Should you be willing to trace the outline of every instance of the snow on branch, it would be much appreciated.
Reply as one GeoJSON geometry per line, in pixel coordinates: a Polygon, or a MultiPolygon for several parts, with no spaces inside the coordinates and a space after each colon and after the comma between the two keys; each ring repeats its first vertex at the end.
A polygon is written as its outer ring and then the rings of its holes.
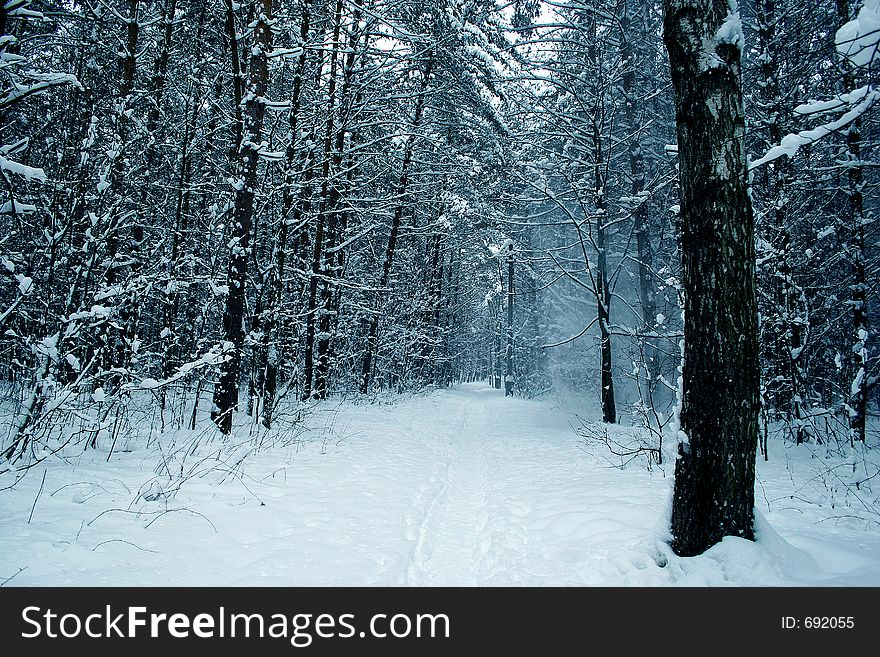
{"type": "Polygon", "coordinates": [[[867,95],[869,91],[869,86],[864,86],[852,92],[838,95],[831,100],[823,101],[813,101],[799,105],[794,109],[794,113],[804,116],[831,112],[843,110],[856,104],[864,99],[867,95]]]}
{"type": "Polygon", "coordinates": [[[838,53],[856,67],[865,67],[871,64],[877,57],[880,46],[880,0],[863,0],[857,16],[842,26],[835,35],[835,43],[838,53]]]}
{"type": "MultiPolygon", "coordinates": [[[[800,147],[817,142],[829,134],[842,130],[873,108],[880,96],[880,92],[868,86],[838,95],[828,101],[816,101],[796,107],[794,112],[801,115],[819,114],[846,110],[838,119],[813,129],[787,135],[780,144],[771,148],[764,156],[749,165],[753,169],[785,155],[792,158],[800,147]]],[[[880,0],[862,0],[858,13],[854,19],[846,23],[835,33],[835,45],[838,53],[856,67],[867,67],[877,59],[880,48],[880,0]]]]}
{"type": "Polygon", "coordinates": [[[38,73],[30,71],[26,72],[33,81],[29,84],[22,84],[13,80],[10,87],[0,99],[0,109],[5,109],[26,97],[46,90],[56,86],[70,84],[82,90],[80,82],[74,75],[61,73],[38,73]]]}
{"type": "Polygon", "coordinates": [[[304,49],[298,46],[293,48],[278,48],[271,51],[266,54],[267,59],[281,58],[284,59],[291,59],[299,57],[303,53],[304,49]]]}
{"type": "Polygon", "coordinates": [[[37,180],[45,182],[47,179],[45,172],[40,168],[30,167],[8,159],[0,154],[0,170],[7,171],[20,175],[30,180],[37,180]]]}
{"type": "Polygon", "coordinates": [[[31,0],[7,0],[4,5],[4,9],[6,10],[8,16],[12,16],[37,19],[45,19],[44,14],[41,12],[28,9],[31,4],[31,0]]]}
{"type": "Polygon", "coordinates": [[[26,203],[18,202],[14,200],[10,200],[3,203],[0,207],[0,215],[19,215],[34,212],[38,209],[35,205],[26,203]]]}
{"type": "Polygon", "coordinates": [[[268,150],[268,144],[265,140],[258,144],[250,140],[245,140],[242,144],[242,148],[248,148],[256,152],[259,157],[268,160],[276,161],[284,159],[285,151],[272,151],[268,150]]]}
{"type": "Polygon", "coordinates": [[[753,169],[784,156],[793,157],[802,146],[815,143],[828,135],[841,130],[854,122],[874,107],[880,97],[880,91],[866,87],[847,94],[841,94],[831,101],[823,101],[800,106],[794,111],[803,115],[829,111],[846,107],[850,108],[836,120],[825,124],[813,129],[790,134],[784,137],[778,145],[771,148],[759,159],[752,162],[749,168],[753,169]]]}
{"type": "Polygon", "coordinates": [[[180,366],[175,374],[161,381],[150,378],[144,379],[138,383],[132,383],[125,386],[126,390],[156,390],[167,386],[183,378],[195,370],[214,365],[218,365],[227,359],[234,346],[229,342],[216,344],[198,359],[180,366]]]}

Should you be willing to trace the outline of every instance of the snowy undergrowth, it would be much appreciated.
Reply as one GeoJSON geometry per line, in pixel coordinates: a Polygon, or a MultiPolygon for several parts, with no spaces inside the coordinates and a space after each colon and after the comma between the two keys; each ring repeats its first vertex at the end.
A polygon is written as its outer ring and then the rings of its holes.
{"type": "MultiPolygon", "coordinates": [[[[816,445],[794,446],[771,440],[769,462],[758,461],[756,543],[730,537],[698,558],[676,558],[666,545],[673,459],[648,469],[643,462],[611,463],[596,434],[591,445],[575,432],[577,417],[553,400],[504,399],[503,393],[478,383],[373,403],[356,400],[319,405],[297,425],[261,433],[243,416],[236,418],[236,433],[224,443],[203,421],[195,431],[154,432],[148,449],[144,440],[132,440],[130,451],[115,451],[108,464],[106,450],[82,449],[43,461],[21,479],[0,480],[0,580],[10,585],[626,585],[880,585],[880,526],[875,517],[877,482],[863,481],[854,497],[844,464],[856,462],[853,454],[816,453],[816,445]],[[833,490],[831,482],[839,475],[848,484],[833,490]]],[[[859,452],[858,466],[870,472],[878,461],[876,447],[859,452]]],[[[633,431],[611,427],[621,440],[633,431]]]]}

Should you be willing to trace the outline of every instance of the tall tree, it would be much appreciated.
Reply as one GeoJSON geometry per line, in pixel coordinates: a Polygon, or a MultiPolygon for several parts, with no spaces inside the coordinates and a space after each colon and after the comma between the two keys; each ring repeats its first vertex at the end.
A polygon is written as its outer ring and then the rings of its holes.
{"type": "Polygon", "coordinates": [[[325,271],[325,249],[334,245],[325,243],[328,237],[333,238],[333,230],[328,231],[328,214],[331,222],[335,222],[335,216],[328,204],[331,192],[331,164],[335,162],[333,153],[334,139],[336,132],[337,95],[339,54],[342,49],[340,38],[342,24],[343,0],[336,0],[328,55],[330,62],[327,85],[327,107],[321,173],[321,186],[319,212],[316,219],[308,294],[303,394],[304,400],[314,396],[319,399],[326,396],[326,386],[320,371],[324,366],[320,359],[327,357],[325,335],[318,336],[316,330],[329,310],[327,306],[330,294],[327,276],[329,272],[325,271]],[[316,340],[319,347],[317,369],[315,362],[316,340]],[[320,299],[318,295],[320,287],[323,291],[320,299]]]}
{"type": "MultiPolygon", "coordinates": [[[[617,4],[620,28],[621,89],[623,94],[624,118],[629,135],[628,150],[631,185],[631,198],[636,205],[632,212],[637,251],[638,290],[644,328],[649,331],[654,327],[656,315],[655,286],[653,279],[653,251],[649,229],[650,218],[646,187],[647,170],[643,145],[644,135],[643,123],[645,114],[640,95],[647,72],[642,70],[648,62],[641,61],[637,40],[640,35],[637,31],[637,21],[647,22],[644,16],[647,11],[646,2],[630,2],[625,0],[617,4]]],[[[648,337],[645,343],[645,365],[648,374],[642,394],[643,400],[650,396],[651,377],[658,374],[658,355],[656,341],[648,337]]]]}
{"type": "MultiPolygon", "coordinates": [[[[864,182],[864,168],[862,162],[862,121],[858,118],[845,130],[847,171],[846,193],[848,201],[845,211],[850,237],[846,250],[852,267],[851,297],[849,301],[853,312],[853,334],[854,342],[850,351],[852,355],[851,369],[853,378],[848,401],[851,431],[856,440],[865,442],[867,406],[867,344],[868,339],[867,322],[867,289],[865,255],[865,235],[863,186],[864,182]]],[[[843,92],[855,88],[856,69],[848,57],[841,57],[840,66],[843,92]]],[[[851,17],[848,0],[836,0],[841,29],[849,22],[851,17]]]]}
{"type": "MultiPolygon", "coordinates": [[[[397,241],[405,208],[405,203],[416,139],[421,123],[434,64],[433,58],[429,55],[425,67],[421,72],[421,83],[415,102],[415,107],[411,124],[411,131],[407,138],[402,161],[401,170],[395,196],[398,200],[395,206],[378,286],[380,290],[388,286],[397,246],[397,241]]],[[[377,346],[379,330],[379,315],[378,310],[371,315],[369,324],[366,348],[362,359],[360,389],[362,393],[368,392],[373,374],[373,363],[377,346]]]]}
{"type": "Polygon", "coordinates": [[[741,60],[743,37],[736,3],[728,0],[665,0],[664,40],[668,50],[675,97],[680,172],[684,306],[685,315],[678,459],[676,465],[671,525],[673,551],[682,556],[698,555],[729,534],[753,540],[755,456],[758,435],[759,381],[755,271],[754,222],[748,189],[741,60]]]}
{"type": "Polygon", "coordinates": [[[268,79],[267,57],[271,49],[272,37],[272,0],[262,0],[254,3],[253,42],[249,66],[249,81],[245,91],[240,88],[241,70],[233,4],[226,0],[226,24],[231,46],[236,108],[239,112],[243,103],[245,108],[242,130],[238,131],[237,151],[238,155],[237,176],[233,181],[236,191],[233,212],[232,240],[227,273],[227,297],[223,320],[224,337],[228,345],[228,355],[221,368],[221,377],[214,394],[214,408],[212,418],[223,433],[230,433],[232,429],[232,415],[238,404],[238,391],[244,333],[247,271],[259,159],[263,147],[263,126],[267,101],[266,94],[268,79]]]}

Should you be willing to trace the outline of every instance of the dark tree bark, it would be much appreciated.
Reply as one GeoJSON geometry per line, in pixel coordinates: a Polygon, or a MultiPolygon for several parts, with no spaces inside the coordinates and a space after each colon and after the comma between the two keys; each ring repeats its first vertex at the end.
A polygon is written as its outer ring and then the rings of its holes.
{"type": "Polygon", "coordinates": [[[593,106],[591,116],[592,165],[595,196],[595,245],[597,252],[597,269],[594,283],[597,306],[597,317],[600,334],[600,390],[603,418],[603,422],[615,424],[617,419],[613,375],[613,349],[610,326],[611,294],[608,277],[606,224],[607,220],[605,157],[603,137],[606,120],[602,88],[604,81],[602,54],[599,47],[597,18],[591,14],[586,17],[586,27],[588,35],[588,62],[593,74],[593,106]]]}
{"type": "MultiPolygon", "coordinates": [[[[851,166],[848,171],[850,199],[850,218],[851,232],[849,249],[852,266],[851,304],[853,308],[853,321],[854,343],[852,349],[854,378],[851,386],[850,413],[850,426],[854,439],[864,443],[866,438],[867,394],[867,345],[867,291],[869,287],[866,280],[864,215],[862,190],[863,182],[863,171],[861,166],[851,166]]],[[[861,159],[861,133],[860,122],[856,121],[849,129],[847,136],[848,156],[853,163],[861,159]]]]}
{"type": "MultiPolygon", "coordinates": [[[[167,267],[162,313],[163,375],[166,379],[173,373],[175,340],[174,327],[179,304],[176,280],[176,274],[179,264],[181,232],[181,216],[184,205],[184,189],[188,182],[190,163],[189,147],[192,133],[189,120],[190,104],[193,103],[193,116],[197,115],[199,102],[197,85],[191,85],[196,99],[187,96],[185,106],[186,125],[181,146],[181,172],[175,211],[174,228],[170,235],[171,251],[167,267]]],[[[153,104],[147,116],[147,143],[145,148],[144,163],[146,178],[141,189],[140,202],[142,212],[149,207],[151,187],[154,183],[152,173],[156,158],[156,133],[158,129],[164,92],[167,82],[167,72],[173,33],[173,23],[176,10],[176,0],[168,0],[163,9],[163,38],[158,56],[155,63],[155,72],[153,78],[153,104]]],[[[143,226],[138,222],[132,239],[138,244],[144,241],[143,226]]],[[[198,38],[202,36],[206,8],[203,4],[197,28],[198,38]]],[[[167,390],[163,388],[160,393],[162,411],[166,406],[167,390]]]]}
{"type": "MultiPolygon", "coordinates": [[[[223,319],[224,336],[230,347],[227,358],[221,366],[220,379],[214,393],[214,406],[212,418],[222,432],[229,435],[232,429],[232,415],[238,404],[238,383],[241,366],[241,352],[244,342],[245,290],[259,157],[265,111],[265,96],[268,77],[267,54],[271,48],[272,33],[269,23],[272,13],[272,0],[260,0],[258,15],[254,23],[254,46],[251,51],[248,86],[244,120],[243,139],[238,143],[237,186],[233,214],[232,238],[233,244],[227,271],[228,291],[223,319]]],[[[233,75],[240,80],[241,71],[236,42],[233,11],[231,0],[227,0],[227,28],[232,46],[233,75]]],[[[234,83],[235,95],[239,108],[242,96],[240,87],[234,83]]]]}
{"type": "Polygon", "coordinates": [[[597,215],[596,228],[597,263],[596,285],[598,322],[600,332],[601,386],[601,399],[604,423],[616,423],[616,406],[613,379],[612,346],[610,328],[610,317],[611,297],[607,273],[606,232],[604,222],[606,221],[604,193],[604,178],[601,171],[602,149],[601,138],[597,128],[594,134],[594,144],[596,151],[596,162],[594,166],[596,188],[599,192],[596,202],[597,215]]]}
{"type": "MultiPolygon", "coordinates": [[[[849,406],[851,434],[856,441],[865,442],[867,405],[867,300],[868,287],[866,278],[863,186],[864,182],[863,167],[854,163],[861,162],[861,120],[857,119],[846,130],[847,159],[852,163],[847,167],[847,192],[848,197],[847,222],[850,232],[850,238],[847,250],[852,269],[852,279],[850,304],[853,310],[853,338],[851,371],[853,378],[850,390],[849,406]]],[[[851,63],[845,59],[841,63],[842,83],[843,91],[847,92],[855,88],[855,74],[851,63]]],[[[841,26],[850,20],[849,0],[837,0],[838,16],[841,26]]]]}
{"type": "MultiPolygon", "coordinates": [[[[129,206],[125,189],[127,172],[126,151],[130,136],[130,117],[127,112],[135,84],[138,42],[140,32],[139,15],[139,0],[130,0],[126,27],[125,56],[123,61],[116,115],[116,148],[110,168],[109,202],[111,206],[107,245],[107,265],[104,276],[104,283],[109,290],[120,284],[120,266],[118,261],[127,259],[135,263],[137,257],[123,258],[120,249],[120,239],[126,220],[135,214],[129,206]]],[[[122,382],[119,373],[125,367],[129,354],[130,341],[135,331],[136,315],[132,295],[128,292],[119,296],[117,303],[118,324],[107,323],[102,329],[102,368],[114,373],[107,378],[107,385],[115,388],[122,382]]]]}
{"type": "MultiPolygon", "coordinates": [[[[303,399],[308,399],[314,396],[320,399],[326,395],[326,389],[316,372],[315,355],[316,327],[320,325],[326,311],[326,303],[329,298],[327,290],[326,272],[322,270],[327,230],[328,202],[330,191],[331,162],[335,131],[337,73],[343,4],[341,0],[337,0],[335,5],[332,38],[333,46],[329,55],[330,65],[327,93],[327,119],[324,140],[321,191],[320,195],[321,203],[317,218],[313,246],[306,319],[306,329],[303,382],[303,399]],[[325,279],[322,286],[321,303],[319,308],[318,301],[319,284],[321,278],[325,279]]],[[[319,362],[322,357],[326,358],[326,352],[319,354],[319,362]]]]}
{"type": "Polygon", "coordinates": [[[494,365],[493,376],[493,387],[500,390],[502,388],[503,372],[503,354],[501,337],[502,333],[502,312],[500,296],[496,296],[493,300],[493,334],[494,344],[493,361],[494,365]]]}
{"type": "Polygon", "coordinates": [[[671,526],[673,551],[682,556],[698,555],[728,535],[753,539],[755,458],[758,437],[759,377],[755,275],[754,221],[748,191],[744,136],[745,130],[741,80],[742,35],[726,0],[665,0],[664,38],[669,55],[675,98],[680,169],[683,279],[685,314],[679,457],[676,466],[671,526]]]}
{"type": "MultiPolygon", "coordinates": [[[[415,110],[412,124],[413,130],[406,142],[401,172],[396,192],[397,204],[393,213],[391,228],[383,262],[382,272],[379,283],[379,289],[387,288],[395,254],[397,239],[405,206],[405,200],[409,179],[409,175],[415,143],[415,133],[421,123],[428,88],[434,64],[433,58],[429,58],[423,73],[421,88],[416,101],[415,110]]],[[[360,389],[362,393],[367,393],[373,374],[373,361],[375,357],[378,343],[379,318],[377,302],[377,310],[371,317],[368,332],[367,346],[363,357],[360,389]]]]}
{"type": "Polygon", "coordinates": [[[505,396],[509,396],[513,395],[514,381],[513,354],[514,348],[513,322],[514,316],[514,246],[512,242],[508,246],[507,265],[508,263],[507,288],[507,341],[505,359],[505,396]]]}
{"type": "MultiPolygon", "coordinates": [[[[424,288],[427,292],[426,302],[422,315],[422,346],[419,354],[415,359],[415,379],[421,386],[438,382],[438,367],[440,335],[442,329],[440,325],[441,301],[444,291],[443,283],[445,268],[445,258],[443,252],[444,236],[439,233],[426,240],[425,258],[430,254],[430,259],[425,273],[424,288]]],[[[443,205],[438,205],[432,213],[436,220],[443,214],[443,205]]]]}
{"type": "Polygon", "coordinates": [[[342,207],[342,188],[351,183],[354,168],[351,164],[345,179],[341,176],[347,137],[350,133],[349,118],[354,110],[351,106],[352,87],[361,31],[360,24],[362,14],[359,5],[354,4],[342,75],[343,82],[339,102],[340,114],[331,161],[333,182],[326,197],[324,214],[327,218],[327,230],[324,248],[324,262],[323,267],[326,277],[322,287],[321,302],[314,389],[316,399],[326,399],[330,392],[330,379],[331,367],[334,356],[334,335],[338,322],[342,291],[336,282],[342,276],[344,268],[344,249],[333,250],[343,241],[348,219],[348,209],[342,207]]]}
{"type": "Polygon", "coordinates": [[[260,348],[260,360],[258,367],[263,374],[261,414],[261,422],[267,429],[271,429],[278,383],[278,372],[282,357],[277,344],[278,318],[281,311],[283,294],[283,283],[286,265],[289,225],[297,223],[299,218],[294,211],[294,202],[296,198],[294,174],[297,157],[297,146],[301,140],[299,136],[299,118],[301,106],[301,96],[306,67],[308,51],[305,47],[310,31],[311,13],[309,4],[304,2],[300,27],[300,43],[303,48],[297,61],[290,100],[289,139],[286,151],[286,162],[285,183],[282,200],[282,212],[277,232],[273,239],[272,269],[269,273],[269,297],[260,348]]]}

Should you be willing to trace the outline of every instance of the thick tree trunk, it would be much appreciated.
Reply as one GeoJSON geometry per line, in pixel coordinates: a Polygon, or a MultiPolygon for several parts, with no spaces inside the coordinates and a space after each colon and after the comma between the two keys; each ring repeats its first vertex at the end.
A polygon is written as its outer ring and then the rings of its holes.
{"type": "MultiPolygon", "coordinates": [[[[212,418],[222,432],[229,435],[232,429],[232,415],[238,404],[238,386],[244,337],[246,283],[250,244],[250,237],[259,158],[258,150],[262,137],[265,108],[264,100],[268,78],[267,54],[271,48],[272,33],[270,26],[272,11],[272,0],[260,0],[254,27],[254,44],[251,53],[246,101],[243,136],[238,146],[239,161],[237,168],[236,194],[233,213],[232,240],[233,244],[227,271],[228,291],[223,319],[224,337],[230,348],[227,358],[221,366],[220,379],[215,390],[212,418]]],[[[233,75],[240,79],[241,72],[235,35],[233,10],[231,0],[227,0],[227,22],[233,52],[233,75]]],[[[242,98],[239,87],[235,94],[237,100],[242,98]]]]}
{"type": "Polygon", "coordinates": [[[682,557],[700,554],[727,535],[753,539],[755,460],[758,436],[759,378],[755,276],[754,223],[747,185],[741,67],[742,40],[738,16],[731,14],[729,0],[665,0],[664,38],[669,55],[675,98],[680,169],[683,276],[685,314],[679,456],[676,465],[671,526],[673,550],[682,557]]]}

